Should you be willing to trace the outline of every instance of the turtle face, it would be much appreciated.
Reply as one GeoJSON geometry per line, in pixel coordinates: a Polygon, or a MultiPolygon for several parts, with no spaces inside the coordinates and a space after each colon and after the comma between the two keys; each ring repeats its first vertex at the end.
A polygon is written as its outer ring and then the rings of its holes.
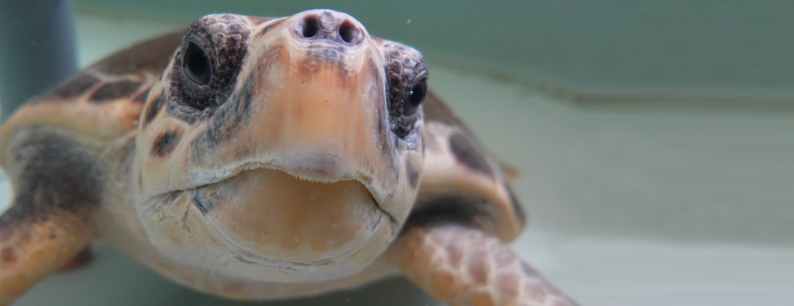
{"type": "Polygon", "coordinates": [[[351,274],[363,269],[389,245],[404,222],[415,198],[423,156],[422,142],[423,112],[420,105],[424,96],[427,70],[420,53],[409,47],[369,36],[363,26],[349,15],[319,9],[276,20],[225,14],[205,16],[192,24],[157,87],[153,89],[141,118],[133,174],[138,185],[136,203],[142,224],[152,243],[166,256],[180,262],[248,278],[283,282],[324,280],[351,274]]]}

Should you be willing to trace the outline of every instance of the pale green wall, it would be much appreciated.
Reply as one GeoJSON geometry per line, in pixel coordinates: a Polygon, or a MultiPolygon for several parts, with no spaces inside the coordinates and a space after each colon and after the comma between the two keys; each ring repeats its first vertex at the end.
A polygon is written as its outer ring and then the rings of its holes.
{"type": "Polygon", "coordinates": [[[233,12],[253,15],[280,16],[311,8],[332,8],[350,13],[367,25],[371,32],[413,45],[427,52],[437,52],[499,67],[524,76],[541,76],[587,90],[601,90],[624,87],[650,89],[750,90],[791,92],[791,85],[794,81],[794,61],[788,59],[794,45],[794,2],[783,0],[761,1],[721,0],[617,1],[613,0],[465,1],[436,1],[414,0],[386,1],[342,0],[320,1],[275,1],[241,0],[234,1],[148,0],[126,1],[75,0],[79,10],[99,10],[142,15],[163,20],[187,22],[209,12],[233,12]]]}

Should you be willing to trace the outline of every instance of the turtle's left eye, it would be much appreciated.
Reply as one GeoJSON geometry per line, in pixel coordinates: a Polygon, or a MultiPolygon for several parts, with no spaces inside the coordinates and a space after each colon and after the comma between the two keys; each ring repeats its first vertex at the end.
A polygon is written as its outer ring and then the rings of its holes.
{"type": "Polygon", "coordinates": [[[408,115],[414,114],[424,99],[426,92],[426,79],[423,79],[414,85],[410,91],[408,96],[404,104],[403,114],[408,115]]]}
{"type": "Polygon", "coordinates": [[[212,74],[210,61],[204,50],[192,41],[187,47],[184,54],[182,66],[186,76],[192,81],[199,85],[206,85],[210,82],[212,74]]]}

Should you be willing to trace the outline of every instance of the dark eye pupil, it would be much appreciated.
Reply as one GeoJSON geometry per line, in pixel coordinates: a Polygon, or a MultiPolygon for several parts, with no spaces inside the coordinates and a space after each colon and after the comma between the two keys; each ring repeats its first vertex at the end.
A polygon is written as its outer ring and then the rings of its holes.
{"type": "Polygon", "coordinates": [[[416,111],[418,107],[422,102],[425,96],[426,92],[426,86],[424,82],[420,82],[413,87],[410,92],[405,107],[405,114],[411,114],[416,111]]]}
{"type": "Polygon", "coordinates": [[[191,42],[186,49],[183,61],[183,66],[186,76],[192,81],[200,85],[207,85],[210,81],[211,75],[211,71],[209,59],[204,51],[197,45],[191,42]]]}

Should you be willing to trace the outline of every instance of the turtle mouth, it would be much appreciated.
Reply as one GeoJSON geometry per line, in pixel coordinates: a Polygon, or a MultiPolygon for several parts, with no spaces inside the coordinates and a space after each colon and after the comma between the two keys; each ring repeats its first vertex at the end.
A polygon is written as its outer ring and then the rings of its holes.
{"type": "Polygon", "coordinates": [[[295,267],[324,265],[350,255],[381,233],[394,231],[396,221],[380,204],[370,186],[371,178],[363,174],[339,175],[328,167],[289,167],[267,163],[247,163],[215,182],[191,189],[193,204],[201,210],[207,222],[221,239],[226,242],[235,258],[241,262],[284,265],[295,267]],[[385,214],[389,222],[382,222],[385,214]]]}
{"type": "Polygon", "coordinates": [[[350,173],[344,173],[339,165],[341,158],[330,155],[318,157],[313,154],[296,154],[286,161],[273,160],[265,162],[257,161],[248,161],[219,172],[200,172],[193,175],[192,181],[200,182],[197,186],[187,189],[197,189],[219,183],[237,176],[247,171],[262,170],[270,170],[279,171],[299,180],[319,184],[331,184],[346,181],[356,181],[366,188],[378,208],[388,215],[389,213],[381,206],[389,196],[382,189],[375,186],[373,176],[361,171],[350,173]]]}

